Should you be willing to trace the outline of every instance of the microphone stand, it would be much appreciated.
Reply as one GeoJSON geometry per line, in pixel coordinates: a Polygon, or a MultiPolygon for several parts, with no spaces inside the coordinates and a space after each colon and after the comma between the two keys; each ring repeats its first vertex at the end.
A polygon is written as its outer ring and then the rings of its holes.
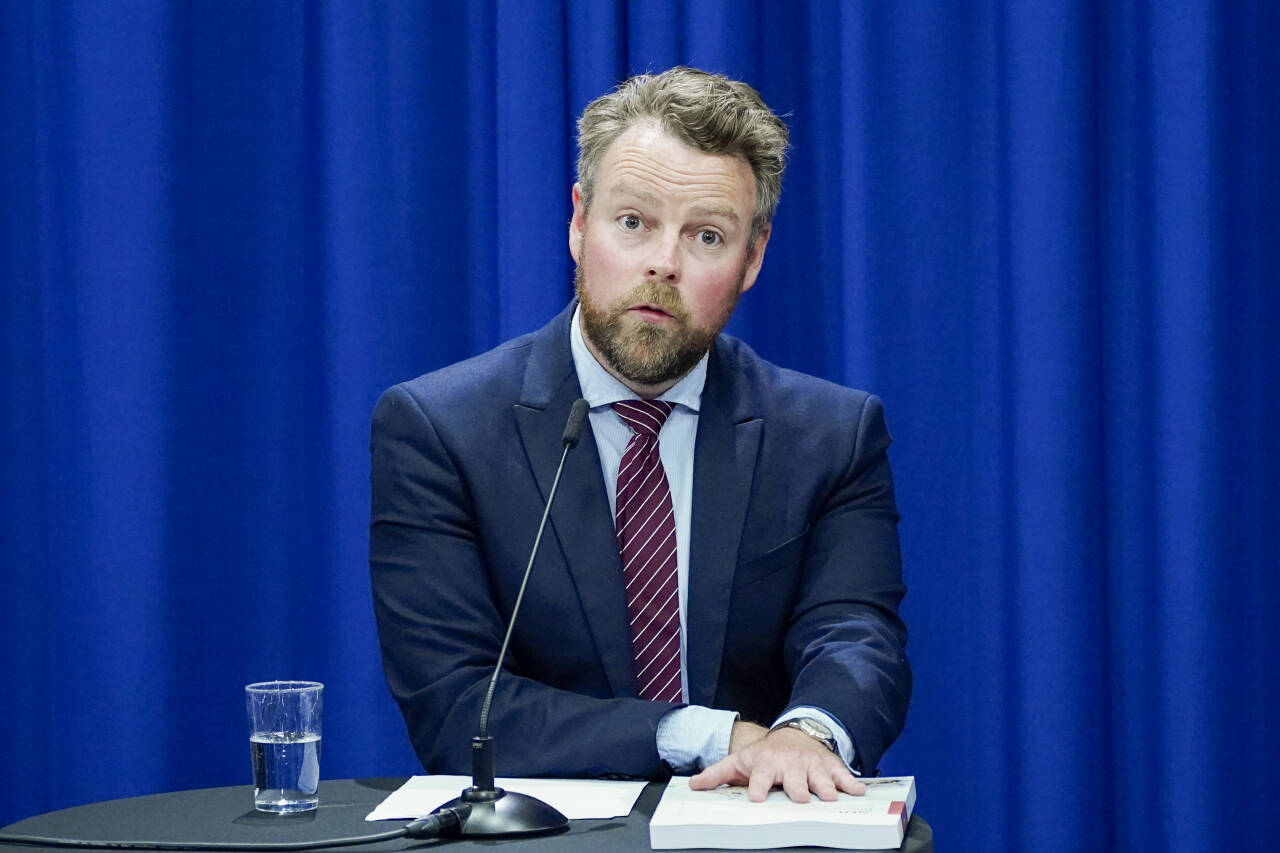
{"type": "Polygon", "coordinates": [[[568,452],[577,444],[590,406],[581,398],[573,404],[563,435],[564,448],[553,481],[495,668],[491,677],[480,715],[479,734],[472,739],[472,785],[464,789],[459,797],[439,807],[432,814],[465,806],[469,811],[460,828],[461,837],[490,837],[547,834],[568,830],[568,819],[554,807],[534,797],[495,786],[495,754],[493,740],[487,733],[488,715],[513,630],[568,452]]]}

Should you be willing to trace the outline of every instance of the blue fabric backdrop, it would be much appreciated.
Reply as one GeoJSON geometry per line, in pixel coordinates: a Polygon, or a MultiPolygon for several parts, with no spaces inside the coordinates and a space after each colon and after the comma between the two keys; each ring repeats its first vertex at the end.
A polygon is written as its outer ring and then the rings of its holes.
{"type": "Polygon", "coordinates": [[[751,80],[793,126],[795,149],[763,274],[731,326],[771,360],[880,393],[894,434],[917,690],[907,729],[884,769],[918,775],[922,811],[948,850],[1233,849],[1253,833],[1280,834],[1280,811],[1255,806],[1280,760],[1276,553],[1280,544],[1278,212],[1280,5],[1267,2],[781,2],[173,3],[0,3],[0,278],[2,282],[3,504],[0,508],[0,821],[103,798],[249,781],[242,685],[258,678],[312,678],[326,682],[325,776],[410,774],[417,768],[381,674],[367,579],[367,419],[380,389],[543,324],[571,295],[566,237],[575,114],[626,74],[686,62],[751,80]]]}

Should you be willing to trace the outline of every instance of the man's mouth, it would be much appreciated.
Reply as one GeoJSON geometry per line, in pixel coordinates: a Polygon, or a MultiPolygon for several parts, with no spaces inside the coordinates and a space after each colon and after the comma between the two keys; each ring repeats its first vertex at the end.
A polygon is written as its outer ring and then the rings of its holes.
{"type": "Polygon", "coordinates": [[[669,319],[674,317],[671,313],[653,304],[646,303],[632,306],[629,310],[639,316],[653,320],[669,319]]]}

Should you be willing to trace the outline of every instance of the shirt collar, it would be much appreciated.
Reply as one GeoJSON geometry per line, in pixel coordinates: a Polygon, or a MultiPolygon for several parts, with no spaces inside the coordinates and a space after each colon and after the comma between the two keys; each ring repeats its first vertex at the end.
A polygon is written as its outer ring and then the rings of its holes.
{"type": "MultiPolygon", "coordinates": [[[[637,399],[636,393],[613,376],[599,363],[588,349],[582,336],[580,315],[582,307],[576,306],[572,320],[570,336],[572,357],[583,396],[593,410],[623,400],[637,399]]],[[[705,353],[692,369],[673,386],[660,395],[657,399],[674,403],[698,413],[700,407],[700,399],[705,384],[709,355],[705,353]]]]}

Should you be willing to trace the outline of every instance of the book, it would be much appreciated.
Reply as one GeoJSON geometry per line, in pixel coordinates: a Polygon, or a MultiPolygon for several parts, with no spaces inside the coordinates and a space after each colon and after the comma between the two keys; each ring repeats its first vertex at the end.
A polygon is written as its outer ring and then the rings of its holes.
{"type": "Polygon", "coordinates": [[[836,801],[826,802],[814,798],[808,803],[793,803],[782,790],[771,791],[763,803],[749,802],[746,787],[722,787],[708,791],[690,790],[687,776],[671,778],[649,824],[652,849],[714,848],[719,849],[756,849],[797,846],[818,846],[862,850],[896,849],[901,846],[916,799],[914,776],[867,778],[867,793],[861,797],[839,793],[836,801]]]}

